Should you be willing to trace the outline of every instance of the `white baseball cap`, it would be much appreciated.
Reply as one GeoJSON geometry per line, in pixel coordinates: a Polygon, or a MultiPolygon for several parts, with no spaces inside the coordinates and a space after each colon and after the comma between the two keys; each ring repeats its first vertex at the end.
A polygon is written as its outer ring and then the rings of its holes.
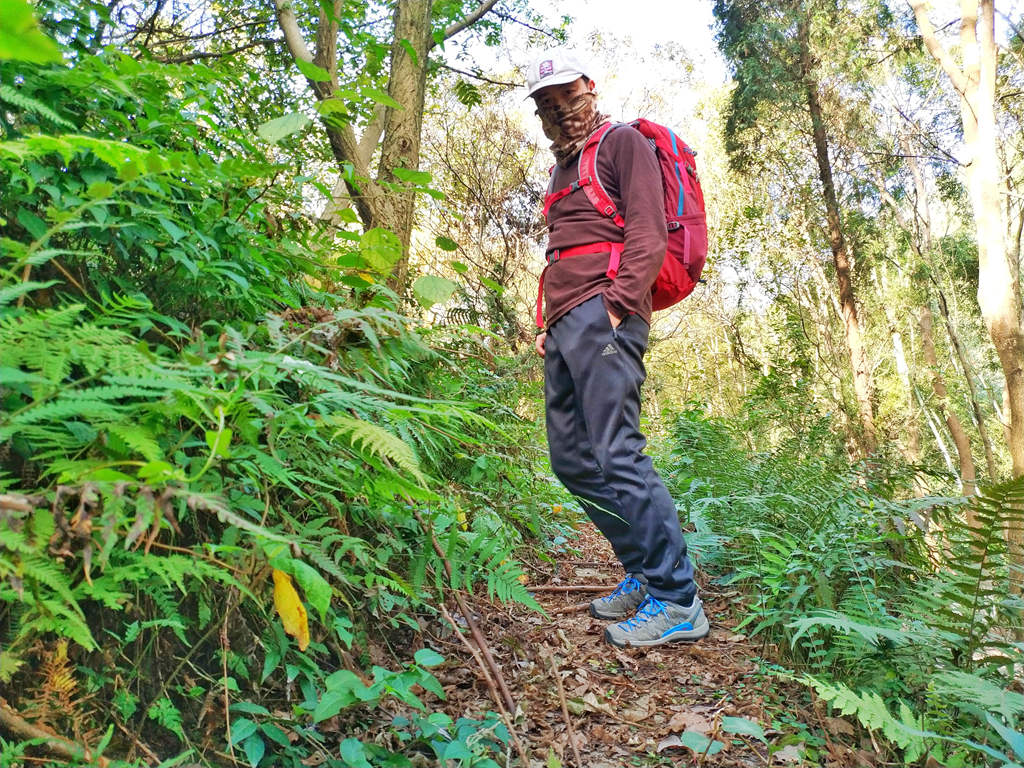
{"type": "Polygon", "coordinates": [[[547,86],[564,84],[586,76],[583,65],[579,59],[570,52],[559,49],[551,49],[540,54],[531,64],[527,72],[527,97],[531,96],[537,91],[547,86]]]}

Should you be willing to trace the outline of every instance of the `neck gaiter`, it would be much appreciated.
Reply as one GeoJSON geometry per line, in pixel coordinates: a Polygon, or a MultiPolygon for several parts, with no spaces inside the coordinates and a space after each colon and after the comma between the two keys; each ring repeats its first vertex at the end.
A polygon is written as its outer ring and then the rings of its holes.
{"type": "Polygon", "coordinates": [[[558,164],[562,167],[568,167],[569,163],[583,147],[587,139],[594,130],[609,119],[607,115],[600,114],[596,108],[596,93],[592,91],[578,95],[564,107],[537,108],[536,113],[541,120],[545,135],[553,141],[550,147],[558,164]]]}

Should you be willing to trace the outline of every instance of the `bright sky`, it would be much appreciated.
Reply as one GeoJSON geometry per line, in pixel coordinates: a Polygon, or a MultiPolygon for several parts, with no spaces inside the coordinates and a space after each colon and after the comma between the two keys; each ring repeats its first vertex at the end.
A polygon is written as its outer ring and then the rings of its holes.
{"type": "Polygon", "coordinates": [[[576,18],[569,32],[571,45],[581,51],[589,48],[588,41],[603,36],[612,36],[633,41],[631,48],[622,51],[622,70],[627,73],[636,68],[637,61],[631,61],[636,54],[662,48],[683,47],[701,71],[705,80],[724,82],[726,75],[725,63],[716,49],[712,28],[714,23],[711,0],[597,0],[556,0],[553,6],[557,11],[576,18]]]}
{"type": "MultiPolygon", "coordinates": [[[[546,14],[552,22],[567,14],[576,20],[569,26],[567,46],[594,69],[589,73],[597,82],[600,107],[615,119],[628,120],[638,116],[648,116],[667,123],[678,123],[677,113],[691,111],[703,90],[726,82],[726,66],[714,43],[712,0],[553,0],[546,14]]],[[[498,48],[474,46],[468,51],[473,65],[500,78],[510,77],[514,67],[522,68],[538,55],[539,49],[528,47],[527,30],[506,24],[505,44],[498,48]]],[[[515,98],[526,125],[534,129],[536,141],[543,146],[547,143],[533,114],[533,101],[523,101],[524,91],[515,98]]]]}

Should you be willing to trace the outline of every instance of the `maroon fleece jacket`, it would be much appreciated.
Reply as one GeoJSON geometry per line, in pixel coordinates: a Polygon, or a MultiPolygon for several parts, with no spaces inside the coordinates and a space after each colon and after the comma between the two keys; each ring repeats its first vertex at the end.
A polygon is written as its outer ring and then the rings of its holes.
{"type": "MultiPolygon", "coordinates": [[[[609,254],[585,254],[558,260],[548,267],[544,276],[545,317],[548,328],[570,310],[595,295],[602,294],[606,308],[620,318],[636,313],[649,324],[651,320],[651,289],[665,256],[667,235],[661,174],[655,154],[646,138],[632,127],[616,128],[605,137],[598,156],[598,174],[603,185],[625,220],[624,230],[596,210],[582,188],[552,204],[548,217],[549,237],[547,247],[548,257],[555,250],[602,242],[625,242],[617,277],[612,281],[606,275],[609,254]]],[[[578,162],[574,160],[567,169],[555,165],[552,190],[557,191],[567,187],[579,178],[578,162]]]]}

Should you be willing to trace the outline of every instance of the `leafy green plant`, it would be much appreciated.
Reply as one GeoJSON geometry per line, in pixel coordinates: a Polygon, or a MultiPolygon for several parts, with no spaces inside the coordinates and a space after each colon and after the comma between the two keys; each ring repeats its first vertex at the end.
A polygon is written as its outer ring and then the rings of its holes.
{"type": "MultiPolygon", "coordinates": [[[[522,393],[517,361],[487,352],[480,329],[418,329],[383,282],[399,253],[395,236],[382,228],[359,234],[309,219],[303,187],[309,185],[282,137],[271,160],[249,114],[228,104],[246,84],[238,71],[140,61],[108,50],[92,56],[79,46],[87,15],[55,12],[75,47],[66,66],[17,66],[0,61],[0,224],[0,559],[0,679],[26,701],[49,694],[35,667],[68,639],[69,686],[111,706],[90,709],[72,702],[52,725],[88,734],[117,725],[167,754],[228,748],[256,767],[280,759],[298,767],[315,756],[331,765],[409,765],[405,751],[429,750],[466,765],[490,765],[509,737],[496,719],[449,721],[430,711],[422,691],[440,700],[444,691],[427,669],[441,660],[423,649],[408,663],[402,653],[452,587],[535,606],[514,559],[517,547],[549,530],[535,503],[556,494],[534,470],[533,425],[502,403],[522,393]],[[381,718],[381,702],[410,710],[393,751],[360,739],[362,726],[381,718]],[[294,580],[293,608],[305,625],[292,641],[275,612],[271,573],[294,580]],[[450,581],[413,512],[430,521],[454,570],[450,581]],[[222,740],[199,742],[198,724],[224,731],[222,740]],[[383,647],[391,648],[391,665],[368,660],[383,647]]],[[[34,745],[3,743],[3,756],[19,756],[34,745]]],[[[429,299],[452,287],[427,282],[429,299]]]]}
{"type": "Polygon", "coordinates": [[[1019,601],[1012,588],[1019,569],[1012,562],[1006,531],[1020,526],[1024,479],[985,489],[968,503],[958,498],[899,499],[888,494],[899,485],[881,481],[869,487],[851,473],[843,474],[784,448],[768,456],[751,456],[734,446],[727,425],[684,412],[677,419],[670,480],[686,508],[703,517],[712,530],[727,530],[728,569],[718,579],[749,590],[748,614],[737,625],[781,644],[791,663],[803,672],[795,676],[842,713],[854,715],[863,726],[887,739],[910,765],[930,755],[936,759],[996,758],[1008,763],[1019,757],[1017,696],[1000,683],[1020,657],[1013,633],[1020,622],[1019,601]],[[986,744],[1004,744],[999,751],[986,744]]]}

